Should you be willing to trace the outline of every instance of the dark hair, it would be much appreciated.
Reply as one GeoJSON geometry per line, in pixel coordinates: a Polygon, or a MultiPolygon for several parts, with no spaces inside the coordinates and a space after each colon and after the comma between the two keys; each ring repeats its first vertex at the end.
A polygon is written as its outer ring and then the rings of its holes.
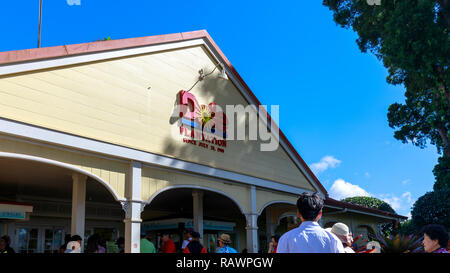
{"type": "Polygon", "coordinates": [[[7,246],[9,246],[11,241],[10,237],[7,235],[5,235],[0,238],[2,239],[6,242],[7,246]]]}
{"type": "Polygon", "coordinates": [[[428,236],[431,240],[438,240],[439,244],[442,248],[446,248],[448,244],[448,234],[444,227],[442,225],[434,224],[429,224],[423,228],[422,232],[428,236]]]}
{"type": "Polygon", "coordinates": [[[191,234],[192,238],[197,239],[201,238],[200,237],[200,233],[194,231],[193,230],[191,234]]]}
{"type": "Polygon", "coordinates": [[[70,240],[73,241],[82,241],[82,240],[81,236],[77,235],[73,235],[70,240]]]}
{"type": "Polygon", "coordinates": [[[278,234],[276,234],[272,236],[271,239],[273,238],[275,241],[275,242],[279,243],[278,242],[280,238],[280,235],[278,234]]]}
{"type": "Polygon", "coordinates": [[[67,243],[71,241],[71,235],[69,234],[65,234],[64,241],[64,242],[67,246],[67,243]]]}
{"type": "Polygon", "coordinates": [[[323,199],[316,193],[312,193],[314,194],[304,192],[300,196],[297,201],[297,208],[301,215],[304,220],[312,221],[315,220],[318,215],[321,211],[323,207],[323,199]]]}
{"type": "Polygon", "coordinates": [[[100,243],[100,237],[98,234],[94,234],[90,236],[87,241],[87,244],[85,252],[88,253],[95,253],[97,250],[98,252],[98,247],[100,243]]]}

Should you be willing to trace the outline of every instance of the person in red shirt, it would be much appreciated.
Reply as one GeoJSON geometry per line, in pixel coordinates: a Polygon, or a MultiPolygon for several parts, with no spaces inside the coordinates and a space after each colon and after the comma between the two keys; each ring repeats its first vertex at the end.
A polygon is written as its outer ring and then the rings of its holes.
{"type": "Polygon", "coordinates": [[[277,253],[277,249],[278,243],[280,237],[281,236],[277,234],[271,237],[271,241],[269,245],[269,252],[267,253],[277,253]]]}
{"type": "Polygon", "coordinates": [[[176,248],[174,243],[170,238],[168,233],[164,233],[162,236],[161,240],[162,240],[161,252],[164,253],[176,253],[176,248]]]}
{"type": "Polygon", "coordinates": [[[197,232],[193,232],[191,233],[192,239],[188,245],[187,245],[183,251],[183,253],[191,253],[195,254],[202,253],[207,253],[207,251],[205,247],[200,243],[200,234],[197,232]]]}

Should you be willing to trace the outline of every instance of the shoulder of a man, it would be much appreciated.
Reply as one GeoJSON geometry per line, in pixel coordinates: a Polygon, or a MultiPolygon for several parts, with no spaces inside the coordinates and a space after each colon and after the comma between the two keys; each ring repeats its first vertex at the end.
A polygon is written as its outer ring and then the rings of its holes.
{"type": "Polygon", "coordinates": [[[277,249],[277,253],[288,253],[289,251],[289,242],[291,241],[291,237],[295,234],[299,232],[298,227],[287,232],[281,236],[278,242],[277,249]]]}

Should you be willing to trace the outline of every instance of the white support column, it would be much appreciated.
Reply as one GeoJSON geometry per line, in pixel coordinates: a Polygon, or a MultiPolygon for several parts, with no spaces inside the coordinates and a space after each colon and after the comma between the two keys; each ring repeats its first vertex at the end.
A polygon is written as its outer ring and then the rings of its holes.
{"type": "Polygon", "coordinates": [[[141,199],[141,173],[142,165],[140,162],[132,161],[130,168],[129,179],[127,179],[126,192],[126,196],[127,200],[122,202],[122,206],[125,211],[125,217],[124,221],[125,225],[125,253],[140,253],[140,232],[142,219],[141,218],[141,213],[145,205],[145,204],[141,199]]]}
{"type": "Polygon", "coordinates": [[[85,213],[86,191],[86,186],[87,176],[82,174],[74,173],[72,176],[73,183],[72,198],[72,206],[71,229],[71,235],[79,235],[83,239],[81,247],[82,251],[84,250],[85,220],[85,213]]]}
{"type": "Polygon", "coordinates": [[[255,186],[251,185],[249,189],[250,211],[250,212],[246,214],[247,226],[246,225],[247,241],[247,249],[249,253],[257,253],[258,251],[258,232],[257,221],[258,215],[256,211],[256,190],[255,186]]]}
{"type": "Polygon", "coordinates": [[[201,240],[203,243],[203,192],[199,190],[193,190],[192,194],[193,198],[193,214],[194,230],[198,232],[200,235],[201,240]]]}

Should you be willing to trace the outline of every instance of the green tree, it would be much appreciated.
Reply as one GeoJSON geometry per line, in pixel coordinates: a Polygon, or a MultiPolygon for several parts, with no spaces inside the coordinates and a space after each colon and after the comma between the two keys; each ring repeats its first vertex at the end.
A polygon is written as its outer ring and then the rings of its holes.
{"type": "Polygon", "coordinates": [[[411,219],[408,219],[408,220],[401,222],[399,226],[398,233],[402,235],[410,235],[417,234],[417,233],[416,229],[415,229],[411,219]]]}
{"type": "Polygon", "coordinates": [[[349,197],[341,200],[341,201],[350,203],[362,206],[376,209],[396,214],[395,210],[387,203],[379,199],[372,197],[356,196],[358,197],[349,197]]]}
{"type": "Polygon", "coordinates": [[[438,159],[438,164],[434,167],[433,172],[435,176],[436,180],[436,181],[433,187],[434,190],[445,189],[445,188],[449,189],[450,187],[450,157],[448,157],[444,155],[438,159]]]}
{"type": "Polygon", "coordinates": [[[450,231],[450,188],[446,188],[444,189],[440,189],[427,193],[421,197],[414,203],[411,215],[412,215],[412,222],[416,231],[419,232],[422,227],[428,224],[440,224],[444,226],[450,231]]]}
{"type": "MultiPolygon", "coordinates": [[[[380,210],[396,214],[395,210],[386,202],[376,198],[372,197],[357,196],[355,197],[349,197],[341,200],[341,201],[350,203],[362,206],[380,210]]],[[[392,234],[396,234],[397,232],[396,225],[394,221],[379,224],[379,230],[384,236],[388,236],[392,234]]],[[[375,233],[370,236],[375,237],[375,233]]]]}
{"type": "Polygon", "coordinates": [[[333,11],[335,22],[345,28],[352,28],[358,35],[357,44],[362,52],[372,52],[378,59],[382,60],[384,65],[388,70],[387,82],[395,85],[403,84],[406,89],[405,94],[405,103],[393,103],[388,110],[388,117],[389,125],[395,129],[394,137],[404,143],[410,142],[422,148],[426,146],[427,142],[437,147],[438,153],[444,152],[445,156],[450,157],[450,91],[449,87],[450,75],[448,70],[450,55],[450,0],[382,0],[380,5],[369,5],[366,0],[324,0],[323,4],[333,11]]]}

